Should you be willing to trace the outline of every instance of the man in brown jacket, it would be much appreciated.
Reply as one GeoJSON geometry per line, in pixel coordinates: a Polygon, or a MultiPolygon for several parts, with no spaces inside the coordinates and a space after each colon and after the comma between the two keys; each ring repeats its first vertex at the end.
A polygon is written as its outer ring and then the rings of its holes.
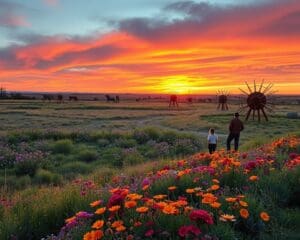
{"type": "Polygon", "coordinates": [[[234,116],[235,116],[234,119],[231,120],[229,127],[229,134],[227,140],[227,150],[229,151],[231,147],[231,142],[234,138],[234,147],[236,152],[238,150],[239,142],[240,132],[244,130],[244,126],[242,121],[239,118],[239,113],[235,113],[234,116]]]}

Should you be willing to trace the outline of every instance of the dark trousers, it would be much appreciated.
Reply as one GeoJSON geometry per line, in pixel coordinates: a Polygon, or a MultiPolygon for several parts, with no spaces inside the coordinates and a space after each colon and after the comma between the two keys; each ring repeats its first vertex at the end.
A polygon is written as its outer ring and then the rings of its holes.
{"type": "Polygon", "coordinates": [[[216,149],[216,144],[208,144],[209,153],[212,154],[216,149]]]}
{"type": "Polygon", "coordinates": [[[239,140],[240,134],[238,133],[231,133],[228,135],[227,142],[227,150],[230,150],[231,146],[230,146],[231,144],[231,142],[234,138],[234,148],[237,152],[239,144],[239,140]]]}

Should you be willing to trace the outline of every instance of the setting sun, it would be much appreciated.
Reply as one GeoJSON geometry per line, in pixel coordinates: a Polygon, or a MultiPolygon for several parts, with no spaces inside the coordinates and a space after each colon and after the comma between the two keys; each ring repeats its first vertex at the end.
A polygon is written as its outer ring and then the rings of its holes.
{"type": "Polygon", "coordinates": [[[157,88],[159,88],[157,90],[163,93],[167,93],[170,94],[174,93],[179,94],[190,94],[199,91],[200,87],[196,85],[199,85],[200,80],[192,79],[185,76],[172,76],[170,77],[164,78],[160,83],[157,88]]]}

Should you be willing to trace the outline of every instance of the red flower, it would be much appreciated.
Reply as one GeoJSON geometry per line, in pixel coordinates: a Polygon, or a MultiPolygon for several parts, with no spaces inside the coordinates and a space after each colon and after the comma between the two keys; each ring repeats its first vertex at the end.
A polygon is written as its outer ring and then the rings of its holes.
{"type": "Polygon", "coordinates": [[[184,238],[189,236],[190,235],[198,236],[201,232],[201,230],[197,227],[193,225],[188,225],[190,226],[183,226],[179,228],[178,232],[179,236],[183,237],[184,238]]]}
{"type": "Polygon", "coordinates": [[[150,237],[154,234],[154,230],[153,229],[149,229],[145,234],[146,237],[150,237]]]}
{"type": "Polygon", "coordinates": [[[194,210],[190,213],[189,217],[191,221],[200,221],[207,224],[212,225],[213,223],[213,219],[212,217],[207,211],[203,210],[194,210]]]}

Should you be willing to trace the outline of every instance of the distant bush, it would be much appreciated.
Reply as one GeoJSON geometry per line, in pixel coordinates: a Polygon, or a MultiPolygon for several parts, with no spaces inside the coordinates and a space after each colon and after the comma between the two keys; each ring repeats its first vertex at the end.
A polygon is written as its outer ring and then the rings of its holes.
{"type": "Polygon", "coordinates": [[[122,167],[123,165],[122,153],[122,149],[121,148],[113,147],[111,148],[107,148],[102,151],[101,156],[101,160],[102,160],[104,164],[107,164],[116,167],[122,167]]]}
{"type": "Polygon", "coordinates": [[[129,148],[134,147],[137,145],[137,141],[135,139],[125,138],[120,138],[116,140],[114,144],[119,147],[125,148],[129,148]]]}
{"type": "Polygon", "coordinates": [[[97,140],[97,145],[100,147],[105,147],[109,145],[110,143],[110,141],[106,139],[102,138],[101,138],[97,140]]]}
{"type": "Polygon", "coordinates": [[[286,116],[288,117],[286,118],[293,119],[297,119],[298,117],[298,113],[296,112],[288,112],[286,116]]]}
{"type": "Polygon", "coordinates": [[[78,156],[78,160],[86,162],[89,162],[96,161],[98,157],[98,155],[97,151],[88,149],[85,149],[79,152],[77,158],[78,156]]]}
{"type": "Polygon", "coordinates": [[[61,176],[60,176],[49,171],[43,169],[39,169],[34,177],[34,181],[39,184],[53,184],[58,185],[62,180],[61,176]]]}
{"type": "Polygon", "coordinates": [[[54,153],[69,154],[70,154],[73,148],[73,142],[71,140],[67,139],[62,139],[64,140],[59,140],[55,142],[52,149],[54,153]]]}
{"type": "Polygon", "coordinates": [[[35,174],[38,168],[38,162],[34,160],[27,160],[25,161],[21,161],[16,163],[15,166],[15,172],[17,176],[28,175],[31,177],[33,177],[35,174]]]}
{"type": "Polygon", "coordinates": [[[136,148],[130,148],[128,149],[124,149],[123,152],[123,162],[124,166],[130,166],[139,164],[145,161],[144,157],[138,152],[136,148]]]}
{"type": "Polygon", "coordinates": [[[71,162],[64,164],[59,167],[57,171],[63,175],[70,175],[70,174],[75,176],[77,174],[85,174],[91,172],[91,167],[87,164],[82,162],[76,161],[75,162],[71,162]]]}

